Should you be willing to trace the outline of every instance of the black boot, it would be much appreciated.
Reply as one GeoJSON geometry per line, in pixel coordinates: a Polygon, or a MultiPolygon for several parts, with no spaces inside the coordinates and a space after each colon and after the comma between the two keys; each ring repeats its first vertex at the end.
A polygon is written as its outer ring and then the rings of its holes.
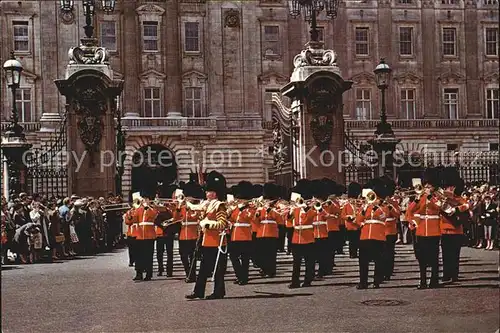
{"type": "Polygon", "coordinates": [[[133,281],[141,281],[143,280],[143,276],[142,273],[137,272],[135,278],[134,276],[133,281]]]}

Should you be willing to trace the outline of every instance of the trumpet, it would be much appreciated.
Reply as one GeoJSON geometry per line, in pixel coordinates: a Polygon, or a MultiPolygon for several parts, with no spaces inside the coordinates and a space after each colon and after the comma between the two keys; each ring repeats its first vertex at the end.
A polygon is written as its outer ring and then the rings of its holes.
{"type": "Polygon", "coordinates": [[[316,211],[321,212],[322,210],[322,203],[319,201],[315,201],[313,206],[316,211]]]}

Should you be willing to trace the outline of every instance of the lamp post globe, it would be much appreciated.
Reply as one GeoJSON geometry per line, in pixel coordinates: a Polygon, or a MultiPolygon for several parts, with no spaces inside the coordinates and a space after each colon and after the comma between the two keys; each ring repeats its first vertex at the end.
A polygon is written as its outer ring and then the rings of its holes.
{"type": "Polygon", "coordinates": [[[73,10],[74,6],[74,0],[60,0],[60,9],[64,12],[69,12],[73,10]]]}
{"type": "Polygon", "coordinates": [[[104,12],[108,14],[113,12],[115,8],[116,2],[116,0],[102,0],[101,5],[104,12]]]}
{"type": "Polygon", "coordinates": [[[382,90],[387,88],[389,85],[390,79],[390,75],[392,71],[392,70],[388,64],[386,63],[384,58],[382,58],[379,63],[376,67],[374,71],[374,72],[376,79],[377,87],[382,90]]]}
{"type": "Polygon", "coordinates": [[[7,84],[11,89],[15,89],[19,87],[21,75],[23,68],[22,64],[17,60],[15,58],[13,52],[11,54],[11,58],[6,61],[3,66],[5,73],[7,84]]]}

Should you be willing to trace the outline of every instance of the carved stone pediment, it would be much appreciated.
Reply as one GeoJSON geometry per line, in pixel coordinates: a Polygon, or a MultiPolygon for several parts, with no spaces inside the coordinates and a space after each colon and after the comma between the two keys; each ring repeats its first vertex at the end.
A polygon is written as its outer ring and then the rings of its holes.
{"type": "Polygon", "coordinates": [[[394,77],[394,80],[400,84],[406,83],[407,84],[419,84],[422,80],[422,78],[417,75],[413,72],[404,72],[394,77]]]}
{"type": "Polygon", "coordinates": [[[351,80],[356,84],[375,84],[376,80],[375,79],[375,75],[367,72],[362,72],[353,76],[350,80],[351,80]]]}
{"type": "Polygon", "coordinates": [[[267,71],[258,76],[258,81],[264,85],[283,85],[289,82],[289,77],[275,71],[267,71]]]}
{"type": "Polygon", "coordinates": [[[202,82],[205,82],[208,78],[206,74],[203,73],[196,70],[190,70],[192,71],[185,72],[182,76],[182,80],[186,83],[191,86],[200,86],[202,82]]]}
{"type": "Polygon", "coordinates": [[[164,14],[166,10],[161,7],[153,4],[146,4],[137,8],[136,11],[139,15],[155,15],[160,16],[164,14]]]}
{"type": "Polygon", "coordinates": [[[492,72],[494,73],[489,73],[483,76],[482,80],[486,83],[499,83],[499,73],[497,72],[492,72]]]}
{"type": "Polygon", "coordinates": [[[442,73],[438,78],[438,80],[443,84],[460,84],[465,82],[465,77],[459,73],[453,72],[442,73]]]}
{"type": "Polygon", "coordinates": [[[146,80],[151,77],[158,78],[156,79],[164,80],[166,77],[166,75],[153,69],[151,69],[142,73],[140,76],[142,80],[146,80]]]}

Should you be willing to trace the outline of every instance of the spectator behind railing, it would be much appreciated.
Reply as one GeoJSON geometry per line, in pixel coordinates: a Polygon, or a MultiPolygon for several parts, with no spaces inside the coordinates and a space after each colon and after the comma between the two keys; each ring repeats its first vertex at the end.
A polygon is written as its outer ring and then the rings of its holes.
{"type": "Polygon", "coordinates": [[[109,212],[107,215],[101,206],[121,201],[120,197],[108,196],[107,200],[101,197],[98,201],[91,198],[80,198],[76,195],[66,198],[48,197],[42,194],[35,194],[31,197],[24,193],[20,193],[8,202],[2,196],[1,223],[1,250],[2,264],[11,262],[20,263],[34,263],[47,260],[58,260],[64,258],[70,258],[76,255],[87,255],[112,250],[117,247],[122,236],[121,212],[109,212]]]}

